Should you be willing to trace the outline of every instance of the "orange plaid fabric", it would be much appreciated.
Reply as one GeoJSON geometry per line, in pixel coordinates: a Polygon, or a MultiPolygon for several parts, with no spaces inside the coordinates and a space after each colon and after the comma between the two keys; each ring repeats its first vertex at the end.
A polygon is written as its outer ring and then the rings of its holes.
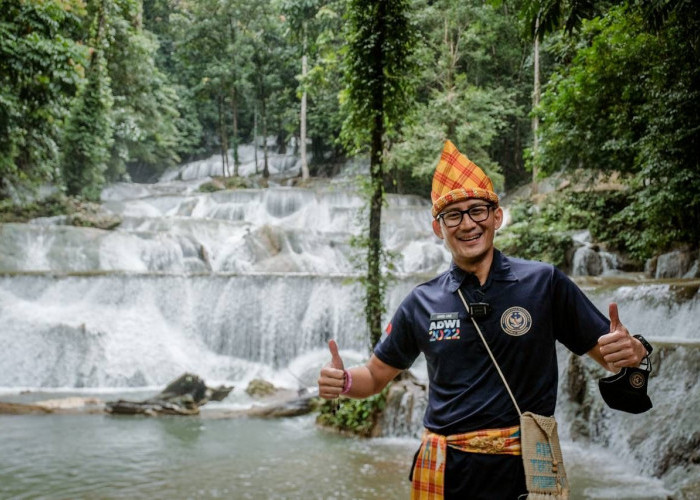
{"type": "Polygon", "coordinates": [[[456,148],[452,142],[447,140],[442,151],[441,158],[436,168],[432,183],[431,198],[433,202],[432,214],[435,218],[448,204],[470,198],[479,198],[498,204],[499,199],[494,190],[492,182],[482,169],[472,162],[456,148]]]}
{"type": "Polygon", "coordinates": [[[426,430],[424,431],[420,448],[415,463],[412,476],[411,500],[436,500],[444,498],[444,477],[447,446],[466,452],[475,453],[521,455],[520,432],[520,426],[514,426],[506,428],[482,430],[448,436],[439,435],[426,430]]]}

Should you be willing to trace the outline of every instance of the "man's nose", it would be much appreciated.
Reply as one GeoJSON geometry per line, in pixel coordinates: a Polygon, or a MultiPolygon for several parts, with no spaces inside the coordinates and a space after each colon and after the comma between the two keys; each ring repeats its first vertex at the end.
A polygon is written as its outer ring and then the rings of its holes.
{"type": "Polygon", "coordinates": [[[460,229],[462,227],[467,228],[471,228],[477,225],[471,218],[468,213],[463,213],[462,215],[462,219],[459,225],[460,229]]]}

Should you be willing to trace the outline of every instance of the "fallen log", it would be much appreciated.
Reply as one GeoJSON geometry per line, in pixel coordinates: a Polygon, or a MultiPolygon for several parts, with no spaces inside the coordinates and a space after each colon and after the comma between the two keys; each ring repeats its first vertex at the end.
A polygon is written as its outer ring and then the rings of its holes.
{"type": "Polygon", "coordinates": [[[198,415],[201,407],[209,401],[221,401],[232,391],[233,387],[220,386],[216,388],[209,388],[199,376],[193,374],[185,373],[167,385],[163,391],[152,398],[140,401],[121,400],[106,402],[105,407],[106,411],[112,414],[135,415],[139,414],[151,416],[164,415],[198,415]]]}
{"type": "Polygon", "coordinates": [[[52,408],[49,408],[34,404],[28,404],[5,402],[0,402],[0,414],[18,415],[29,414],[44,414],[53,412],[52,408]]]}

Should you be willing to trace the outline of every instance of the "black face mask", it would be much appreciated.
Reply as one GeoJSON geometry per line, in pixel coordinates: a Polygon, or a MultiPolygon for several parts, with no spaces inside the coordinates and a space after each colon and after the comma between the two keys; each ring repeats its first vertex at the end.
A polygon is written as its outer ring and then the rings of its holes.
{"type": "Polygon", "coordinates": [[[626,367],[616,374],[599,380],[599,387],[602,397],[609,407],[622,411],[635,414],[642,413],[651,409],[653,405],[647,393],[647,389],[648,377],[652,367],[648,363],[648,369],[626,367]]]}

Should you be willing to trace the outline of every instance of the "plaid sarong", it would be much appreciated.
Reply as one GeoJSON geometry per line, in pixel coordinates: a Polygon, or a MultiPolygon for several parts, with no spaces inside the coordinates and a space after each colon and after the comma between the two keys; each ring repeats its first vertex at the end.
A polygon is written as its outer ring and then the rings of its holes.
{"type": "Polygon", "coordinates": [[[520,426],[514,426],[506,428],[482,430],[447,436],[436,434],[427,430],[423,433],[421,445],[415,463],[412,476],[411,500],[436,500],[444,498],[444,477],[447,446],[466,452],[475,453],[521,455],[520,436],[520,426]]]}

